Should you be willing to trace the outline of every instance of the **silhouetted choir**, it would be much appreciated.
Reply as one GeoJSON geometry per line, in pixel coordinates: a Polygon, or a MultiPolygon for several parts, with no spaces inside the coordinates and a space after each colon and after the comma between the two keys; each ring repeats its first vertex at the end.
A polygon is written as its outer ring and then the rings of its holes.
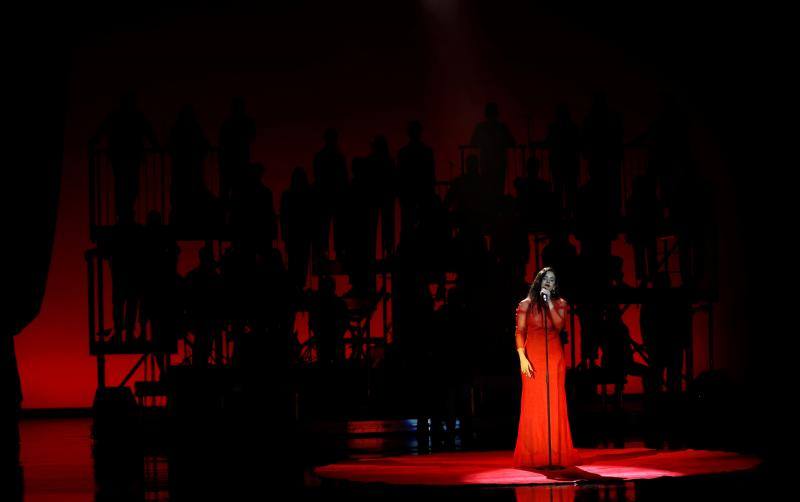
{"type": "Polygon", "coordinates": [[[601,383],[613,384],[618,398],[630,374],[642,376],[647,392],[681,391],[683,359],[691,340],[691,302],[684,296],[663,295],[641,303],[642,345],[632,339],[623,318],[626,291],[641,289],[712,288],[706,269],[714,250],[711,190],[692,165],[685,117],[670,97],[651,128],[626,146],[621,115],[613,111],[605,95],[598,92],[582,125],[574,123],[568,105],[560,103],[542,141],[518,146],[508,126],[500,121],[499,106],[490,102],[467,144],[472,148],[457,178],[437,181],[434,150],[423,141],[423,124],[415,120],[407,124],[408,143],[394,154],[385,136],[375,135],[367,153],[350,158],[340,149],[337,129],[324,130],[322,148],[312,156],[311,173],[301,166],[294,167],[288,189],[281,194],[277,215],[265,165],[250,157],[256,129],[241,97],[233,99],[230,116],[220,128],[218,150],[210,144],[191,107],[182,107],[164,152],[170,157],[169,213],[149,212],[144,227],[136,222],[134,208],[139,192],[140,169],[149,150],[160,144],[130,94],[101,126],[92,144],[98,149],[105,138],[114,182],[115,224],[102,248],[112,274],[113,330],[102,335],[119,343],[153,342],[161,353],[175,352],[177,340],[186,340],[194,367],[228,363],[257,373],[263,364],[272,369],[308,364],[330,370],[364,353],[353,327],[359,322],[354,304],[375,312],[380,302],[388,299],[390,323],[375,343],[378,364],[406,372],[413,388],[426,390],[417,416],[439,416],[446,425],[473,374],[506,374],[516,370],[512,342],[513,322],[504,322],[527,290],[526,270],[554,266],[562,293],[569,299],[580,330],[580,358],[572,363],[580,370],[603,369],[601,383]],[[176,273],[182,230],[204,241],[197,266],[183,278],[176,273]],[[635,285],[623,282],[623,258],[612,255],[612,243],[621,236],[633,247],[635,285]],[[646,170],[632,174],[623,171],[626,148],[646,148],[646,170]],[[309,341],[300,344],[294,318],[301,310],[309,313],[309,341]],[[511,181],[509,165],[523,149],[524,175],[511,181]],[[219,186],[211,187],[206,165],[217,158],[219,186]],[[350,288],[344,296],[337,294],[335,276],[347,277],[350,288]],[[678,248],[671,270],[667,242],[678,248]],[[434,190],[438,181],[448,184],[443,198],[434,190]],[[297,348],[304,346],[315,355],[304,359],[297,348]],[[633,361],[637,350],[648,364],[633,361]]]}

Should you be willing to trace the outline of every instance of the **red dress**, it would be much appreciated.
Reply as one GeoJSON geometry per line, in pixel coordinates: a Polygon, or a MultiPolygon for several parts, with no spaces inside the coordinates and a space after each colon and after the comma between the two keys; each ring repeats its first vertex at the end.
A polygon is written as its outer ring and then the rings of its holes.
{"type": "Polygon", "coordinates": [[[551,464],[566,467],[580,463],[579,454],[573,446],[567,412],[565,389],[566,362],[559,334],[565,322],[567,302],[560,298],[553,301],[554,308],[549,312],[547,323],[547,350],[549,362],[550,412],[550,427],[552,458],[548,454],[547,396],[546,379],[545,332],[541,311],[534,304],[529,311],[530,300],[524,299],[517,308],[517,323],[515,336],[517,347],[524,347],[527,357],[534,369],[533,377],[522,375],[522,392],[518,434],[513,459],[513,467],[533,467],[551,464]]]}

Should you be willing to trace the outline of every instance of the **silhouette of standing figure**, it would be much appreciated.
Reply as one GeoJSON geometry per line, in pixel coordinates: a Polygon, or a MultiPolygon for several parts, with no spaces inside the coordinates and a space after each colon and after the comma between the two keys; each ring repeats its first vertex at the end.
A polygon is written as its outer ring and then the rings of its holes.
{"type": "Polygon", "coordinates": [[[315,261],[321,257],[330,258],[329,239],[330,225],[334,225],[334,248],[338,255],[344,240],[339,231],[341,226],[340,215],[348,188],[348,176],[346,160],[338,145],[338,132],[334,129],[327,129],[324,134],[324,147],[316,153],[313,162],[313,171],[314,179],[313,188],[318,204],[316,208],[318,212],[318,227],[313,254],[315,261]]]}
{"type": "MultiPolygon", "coordinates": [[[[513,200],[510,196],[505,196],[498,201],[496,220],[490,229],[491,251],[496,260],[497,270],[496,278],[501,282],[497,286],[506,291],[514,291],[519,283],[519,278],[525,276],[525,268],[530,256],[530,245],[527,231],[520,231],[523,227],[521,219],[513,200]]],[[[523,282],[522,287],[526,287],[523,282]]]]}
{"type": "Polygon", "coordinates": [[[134,221],[134,206],[139,190],[140,168],[145,159],[145,141],[149,142],[151,148],[159,148],[151,124],[137,108],[135,94],[129,91],[122,96],[118,109],[112,112],[101,124],[95,136],[91,141],[93,146],[98,145],[104,136],[108,138],[108,152],[114,179],[114,190],[116,218],[118,223],[130,223],[134,221]]]}
{"type": "Polygon", "coordinates": [[[305,288],[312,242],[314,235],[314,226],[316,214],[315,201],[304,168],[300,167],[295,167],[292,173],[289,189],[283,192],[281,199],[280,219],[281,223],[281,235],[285,245],[288,263],[288,271],[295,286],[301,291],[305,288]]]}
{"type": "Polygon", "coordinates": [[[235,364],[239,364],[247,373],[258,365],[260,360],[258,349],[252,346],[258,342],[258,338],[252,328],[260,307],[257,291],[257,253],[251,240],[238,239],[233,241],[222,257],[220,265],[221,271],[222,292],[221,307],[224,319],[229,322],[228,336],[233,340],[232,358],[235,364]]]}
{"type": "Polygon", "coordinates": [[[194,341],[192,347],[192,364],[196,367],[204,367],[208,366],[213,341],[219,326],[218,317],[222,286],[222,280],[216,269],[217,265],[214,259],[212,248],[208,244],[199,250],[200,264],[187,275],[186,280],[188,288],[188,318],[192,323],[191,328],[194,333],[194,341]]]}
{"type": "Polygon", "coordinates": [[[497,103],[488,103],[485,108],[485,120],[477,125],[471,137],[470,144],[480,149],[480,170],[486,184],[486,189],[495,200],[504,194],[507,165],[508,149],[515,146],[516,142],[508,128],[505,124],[499,121],[499,109],[497,103]]]}
{"type": "Polygon", "coordinates": [[[309,315],[309,324],[315,338],[317,346],[317,362],[322,367],[331,367],[336,365],[338,360],[338,347],[348,327],[349,319],[349,313],[345,301],[336,295],[334,280],[329,276],[320,277],[318,292],[313,297],[309,315]]]}
{"type": "Polygon", "coordinates": [[[473,155],[469,155],[466,160],[465,173],[452,181],[443,203],[445,207],[452,215],[452,220],[456,226],[465,225],[481,225],[484,221],[486,193],[479,172],[479,159],[473,155]]]}
{"type": "MultiPolygon", "coordinates": [[[[581,298],[589,298],[608,287],[608,264],[611,259],[611,244],[617,234],[615,229],[604,189],[596,179],[590,179],[579,191],[577,203],[575,236],[580,244],[580,254],[577,260],[579,271],[575,274],[582,279],[573,285],[581,298]]],[[[594,300],[578,303],[576,312],[580,319],[581,333],[581,356],[588,365],[597,357],[603,335],[603,305],[594,300]]]]}
{"type": "Polygon", "coordinates": [[[660,195],[659,199],[665,207],[671,207],[675,201],[677,187],[675,182],[682,171],[686,169],[691,157],[688,119],[674,97],[665,93],[662,97],[662,110],[645,133],[634,139],[631,143],[637,145],[646,145],[648,151],[647,174],[653,177],[660,195]]]}
{"type": "Polygon", "coordinates": [[[115,226],[110,245],[110,259],[112,283],[112,306],[114,335],[117,342],[132,341],[135,333],[135,328],[142,291],[142,280],[141,227],[133,223],[122,223],[115,226]]]}
{"type": "Polygon", "coordinates": [[[407,131],[409,139],[408,144],[400,149],[398,153],[399,200],[401,208],[401,222],[402,228],[412,227],[419,222],[421,208],[435,193],[435,167],[433,150],[421,141],[422,125],[417,121],[412,121],[408,126],[407,131]]]}
{"type": "Polygon", "coordinates": [[[515,179],[514,184],[517,194],[517,203],[526,231],[531,232],[541,231],[552,227],[559,218],[559,208],[549,184],[539,177],[540,163],[536,156],[531,156],[526,163],[526,177],[515,179]]]}
{"type": "Polygon", "coordinates": [[[147,332],[147,326],[149,322],[153,342],[159,352],[173,352],[176,348],[175,313],[174,300],[176,292],[178,249],[175,240],[168,235],[158,212],[152,210],[148,215],[142,246],[142,275],[143,281],[140,319],[142,335],[147,332]]]}
{"type": "Polygon", "coordinates": [[[657,237],[663,225],[663,213],[656,197],[656,185],[654,177],[647,175],[634,178],[631,196],[627,202],[626,209],[628,220],[628,230],[626,234],[626,240],[632,245],[634,250],[635,272],[637,281],[641,281],[647,277],[652,277],[658,265],[657,237]]]}
{"type": "Polygon", "coordinates": [[[577,279],[576,272],[578,268],[576,247],[572,245],[569,239],[569,232],[565,226],[558,226],[554,230],[549,241],[542,250],[541,259],[544,266],[552,268],[559,271],[559,288],[565,296],[569,294],[571,298],[575,293],[577,279]]]}
{"type": "Polygon", "coordinates": [[[560,207],[564,210],[564,215],[568,218],[574,217],[576,203],[580,165],[580,132],[578,126],[573,122],[567,105],[562,103],[557,106],[555,121],[549,125],[546,142],[550,150],[549,163],[553,179],[556,196],[560,207]]]}
{"type": "Polygon", "coordinates": [[[231,225],[239,238],[250,240],[255,246],[257,251],[262,252],[272,248],[273,242],[277,236],[277,228],[276,217],[273,204],[273,195],[271,190],[263,184],[262,180],[265,169],[261,163],[253,163],[248,166],[241,183],[238,195],[234,200],[231,209],[231,225]]]}
{"type": "MultiPolygon", "coordinates": [[[[396,171],[394,161],[391,156],[388,143],[384,135],[380,135],[375,137],[371,145],[371,152],[367,159],[369,172],[368,181],[372,185],[369,190],[371,211],[374,216],[374,224],[371,229],[377,237],[377,214],[380,214],[381,227],[381,248],[386,255],[391,255],[394,250],[395,219],[396,171]]],[[[370,252],[370,256],[374,256],[374,252],[370,252]]]]}
{"type": "Polygon", "coordinates": [[[372,266],[375,260],[376,234],[380,197],[375,194],[377,182],[374,178],[376,173],[368,159],[358,156],[352,160],[352,181],[348,189],[348,193],[340,207],[341,222],[337,227],[338,236],[337,241],[337,258],[343,265],[349,276],[352,289],[350,294],[358,296],[374,291],[375,282],[372,266]]]}
{"type": "Polygon", "coordinates": [[[237,197],[237,193],[245,179],[247,170],[251,159],[251,146],[255,138],[256,132],[255,122],[246,114],[245,103],[243,97],[234,97],[231,103],[231,115],[223,124],[220,131],[220,155],[219,159],[220,167],[220,193],[223,200],[228,200],[237,197]]]}
{"type": "MultiPolygon", "coordinates": [[[[601,332],[603,353],[601,364],[609,373],[614,381],[615,402],[620,403],[624,388],[628,375],[634,374],[641,375],[645,373],[643,365],[635,362],[631,342],[630,332],[622,318],[623,310],[618,303],[604,301],[604,319],[601,332]]],[[[611,256],[607,266],[609,280],[608,284],[611,289],[628,289],[631,287],[623,281],[623,258],[616,256],[611,256]]]]}
{"type": "Polygon", "coordinates": [[[621,117],[609,109],[606,95],[602,93],[596,93],[593,98],[590,111],[584,122],[582,136],[582,146],[584,155],[588,162],[589,177],[606,201],[609,209],[609,214],[614,222],[618,218],[621,205],[621,166],[623,155],[623,130],[621,117]]]}
{"type": "Polygon", "coordinates": [[[665,382],[668,392],[679,393],[682,386],[682,373],[685,354],[691,344],[692,326],[691,305],[679,289],[671,289],[669,273],[663,271],[656,274],[653,286],[664,293],[659,301],[643,304],[641,308],[640,323],[642,338],[648,352],[650,372],[654,389],[660,392],[665,382]],[[666,293],[672,293],[668,297],[666,293]]]}
{"type": "Polygon", "coordinates": [[[210,196],[203,180],[203,164],[210,150],[210,146],[191,106],[187,105],[180,110],[175,126],[170,133],[169,148],[172,158],[172,223],[179,225],[185,224],[209,208],[207,206],[210,196]]]}
{"type": "Polygon", "coordinates": [[[288,367],[289,357],[289,345],[293,322],[299,295],[297,290],[293,285],[283,262],[283,258],[279,250],[273,248],[257,255],[256,277],[257,281],[257,289],[256,296],[258,303],[254,325],[255,333],[264,337],[262,344],[264,348],[263,357],[268,367],[266,372],[274,375],[279,374],[288,367]]]}
{"type": "Polygon", "coordinates": [[[713,190],[709,183],[691,169],[685,168],[677,177],[675,184],[675,195],[669,214],[670,223],[676,234],[679,253],[680,271],[683,287],[697,287],[705,277],[706,262],[710,251],[716,247],[716,228],[713,224],[713,190]]]}

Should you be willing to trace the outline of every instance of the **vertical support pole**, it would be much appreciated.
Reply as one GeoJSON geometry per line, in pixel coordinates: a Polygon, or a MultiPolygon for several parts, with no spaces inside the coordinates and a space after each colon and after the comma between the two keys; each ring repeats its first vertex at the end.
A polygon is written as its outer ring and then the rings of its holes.
{"type": "Polygon", "coordinates": [[[99,339],[98,344],[100,351],[97,356],[98,388],[102,389],[106,387],[105,370],[105,346],[107,342],[112,341],[117,334],[115,332],[111,340],[105,340],[104,309],[104,283],[103,256],[98,252],[95,260],[97,269],[96,274],[97,294],[95,299],[97,308],[97,327],[94,332],[99,334],[99,339]]]}
{"type": "Polygon", "coordinates": [[[166,194],[167,188],[166,181],[165,168],[164,153],[162,150],[159,157],[160,165],[157,167],[160,171],[160,176],[161,206],[161,218],[162,222],[166,223],[167,216],[166,203],[166,194]]]}
{"type": "Polygon", "coordinates": [[[574,307],[570,304],[570,333],[571,365],[574,369],[576,365],[576,350],[575,343],[576,345],[575,336],[575,314],[574,307]]]}
{"type": "Polygon", "coordinates": [[[715,370],[714,349],[714,333],[713,310],[713,304],[709,299],[708,308],[708,370],[715,370]]]}
{"type": "Polygon", "coordinates": [[[365,339],[365,354],[366,370],[367,392],[367,399],[369,400],[372,394],[371,389],[372,382],[371,367],[371,351],[370,347],[371,341],[371,313],[368,313],[367,317],[365,339]]]}
{"type": "Polygon", "coordinates": [[[96,238],[95,233],[96,224],[97,199],[96,187],[95,185],[96,181],[95,152],[94,148],[90,145],[88,154],[89,162],[88,184],[89,204],[89,231],[90,239],[94,242],[96,238]]]}

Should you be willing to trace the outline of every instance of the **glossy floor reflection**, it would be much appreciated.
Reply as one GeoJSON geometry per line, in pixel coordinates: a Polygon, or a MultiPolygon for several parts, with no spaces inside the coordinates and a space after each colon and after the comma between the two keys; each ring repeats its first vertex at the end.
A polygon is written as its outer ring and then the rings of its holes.
{"type": "MultiPolygon", "coordinates": [[[[363,422],[332,425],[316,424],[293,436],[287,432],[244,436],[242,431],[227,431],[225,441],[215,442],[208,437],[199,437],[193,448],[132,444],[132,449],[114,448],[112,452],[99,449],[91,441],[91,418],[68,418],[64,419],[30,419],[22,421],[20,458],[22,488],[18,493],[4,481],[0,500],[52,501],[161,500],[256,500],[280,493],[285,497],[318,500],[360,500],[381,498],[393,500],[448,499],[526,501],[567,501],[768,500],[780,490],[764,465],[749,471],[675,479],[587,482],[542,486],[444,487],[395,486],[379,483],[354,483],[317,477],[312,471],[316,467],[334,462],[414,454],[427,456],[429,460],[462,449],[461,443],[418,443],[411,422],[363,422]]],[[[464,455],[481,455],[479,447],[464,455]]]]}
{"type": "Polygon", "coordinates": [[[90,433],[91,420],[87,418],[77,419],[37,419],[23,420],[20,424],[20,463],[22,468],[24,501],[77,501],[94,500],[95,492],[94,465],[92,455],[90,433]]]}
{"type": "Polygon", "coordinates": [[[760,464],[760,458],[728,452],[699,450],[660,451],[646,448],[631,447],[622,449],[579,449],[582,461],[578,466],[549,471],[534,469],[511,468],[513,452],[508,450],[471,452],[465,451],[415,455],[388,456],[376,459],[359,459],[318,467],[313,472],[323,478],[345,480],[356,482],[379,482],[394,485],[403,484],[448,486],[459,485],[512,485],[553,484],[643,480],[665,477],[683,477],[730,473],[752,469],[760,464]]]}

